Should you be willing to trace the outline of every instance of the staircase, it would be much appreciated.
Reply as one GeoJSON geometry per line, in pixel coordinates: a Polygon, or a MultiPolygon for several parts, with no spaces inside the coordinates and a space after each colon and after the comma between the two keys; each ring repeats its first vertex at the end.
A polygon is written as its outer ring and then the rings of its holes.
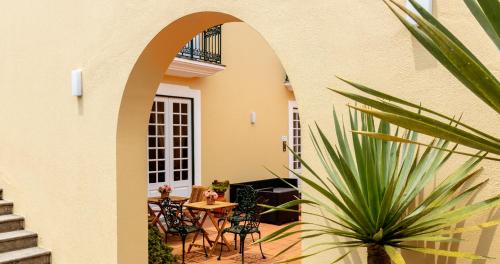
{"type": "Polygon", "coordinates": [[[24,218],[20,216],[13,214],[13,203],[3,200],[3,192],[0,188],[0,264],[51,264],[51,255],[50,251],[37,247],[37,234],[29,231],[24,230],[24,218]]]}

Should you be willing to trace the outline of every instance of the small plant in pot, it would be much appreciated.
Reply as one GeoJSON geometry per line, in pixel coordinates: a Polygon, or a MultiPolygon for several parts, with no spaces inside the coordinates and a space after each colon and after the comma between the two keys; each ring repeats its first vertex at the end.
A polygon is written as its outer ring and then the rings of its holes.
{"type": "Polygon", "coordinates": [[[224,198],[224,195],[227,190],[229,186],[229,182],[228,180],[224,181],[221,181],[215,180],[212,182],[211,189],[217,193],[219,197],[224,198]]]}
{"type": "Polygon", "coordinates": [[[158,192],[161,194],[161,198],[165,198],[169,197],[171,190],[172,192],[172,187],[169,185],[163,185],[158,188],[158,192]]]}
{"type": "Polygon", "coordinates": [[[208,205],[210,205],[214,204],[216,199],[218,198],[218,194],[214,191],[212,190],[208,190],[204,192],[204,195],[206,199],[208,205]]]}

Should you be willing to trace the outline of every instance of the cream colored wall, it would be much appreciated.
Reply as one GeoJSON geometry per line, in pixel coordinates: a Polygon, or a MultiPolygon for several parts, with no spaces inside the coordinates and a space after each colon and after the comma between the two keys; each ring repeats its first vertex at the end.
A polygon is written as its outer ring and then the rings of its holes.
{"type": "Polygon", "coordinates": [[[295,100],[292,92],[286,89],[283,84],[285,73],[278,58],[268,44],[256,31],[246,24],[241,22],[223,24],[222,63],[226,65],[226,69],[212,76],[203,78],[182,78],[165,76],[162,82],[186,85],[192,88],[201,90],[202,122],[202,185],[209,185],[214,180],[229,180],[233,183],[271,178],[275,177],[263,168],[265,166],[283,175],[287,175],[286,170],[283,166],[288,166],[288,152],[282,152],[281,136],[288,136],[288,100],[295,100]],[[250,112],[256,112],[257,121],[254,125],[250,123],[250,112]]]}
{"type": "MultiPolygon", "coordinates": [[[[306,4],[301,0],[280,1],[166,0],[162,1],[114,0],[103,2],[54,0],[50,1],[12,1],[2,3],[0,10],[0,129],[0,180],[6,199],[15,201],[15,212],[27,217],[27,228],[40,233],[40,245],[53,250],[53,263],[145,263],[147,259],[145,213],[146,187],[145,135],[149,105],[163,73],[176,51],[196,32],[215,24],[241,20],[246,22],[264,37],[275,51],[292,80],[304,123],[309,124],[316,120],[331,133],[331,105],[335,104],[340,112],[346,113],[345,99],[325,90],[326,85],[349,89],[336,79],[337,75],[371,85],[450,114],[459,114],[465,110],[464,121],[493,133],[499,130],[499,117],[468,91],[422,49],[380,1],[367,0],[349,1],[313,1],[306,4]],[[83,67],[84,97],[78,99],[70,95],[70,70],[83,67]],[[195,13],[203,11],[219,11],[233,16],[211,13],[195,13]]],[[[498,77],[500,70],[500,58],[496,49],[467,10],[462,1],[435,0],[435,13],[450,29],[460,37],[498,77]]],[[[494,230],[467,235],[459,248],[500,258],[500,238],[494,230]]],[[[485,172],[480,178],[492,178],[476,199],[498,194],[500,164],[484,161],[485,172]]],[[[316,257],[303,263],[323,263],[330,255],[316,257]]],[[[306,144],[304,158],[313,159],[313,150],[306,144]]],[[[422,263],[421,259],[414,258],[412,263],[422,263]]],[[[458,157],[452,161],[456,164],[463,158],[458,157]]],[[[349,263],[362,263],[354,259],[349,263]]]]}

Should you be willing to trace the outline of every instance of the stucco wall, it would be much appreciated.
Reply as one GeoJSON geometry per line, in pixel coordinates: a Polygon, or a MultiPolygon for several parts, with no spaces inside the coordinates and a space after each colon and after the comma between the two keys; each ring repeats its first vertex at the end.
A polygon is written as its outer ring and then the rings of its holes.
{"type": "Polygon", "coordinates": [[[168,83],[186,85],[193,89],[201,90],[202,142],[202,184],[209,185],[214,180],[229,180],[233,183],[270,178],[275,177],[265,170],[264,166],[277,171],[281,175],[287,175],[286,169],[282,166],[288,166],[288,152],[282,152],[281,136],[288,136],[288,100],[295,100],[293,94],[283,84],[285,74],[280,62],[268,44],[254,29],[242,22],[224,24],[222,28],[223,36],[222,49],[223,59],[222,63],[226,65],[226,69],[212,76],[203,78],[184,78],[165,76],[163,82],[168,83]],[[250,112],[256,112],[257,121],[254,125],[250,123],[250,112]]]}
{"type": "MultiPolygon", "coordinates": [[[[345,112],[346,100],[327,91],[325,86],[346,87],[334,78],[340,75],[416,101],[449,114],[465,113],[463,120],[492,133],[499,130],[499,117],[469,92],[422,49],[380,1],[367,0],[345,1],[243,1],[165,0],[161,1],[113,0],[103,2],[54,0],[50,1],[18,1],[2,2],[0,10],[0,134],[0,180],[6,199],[15,201],[15,211],[27,217],[27,228],[40,233],[40,245],[53,250],[53,263],[146,263],[146,216],[142,214],[147,193],[134,191],[139,188],[146,189],[144,152],[148,105],[165,69],[177,50],[197,31],[214,24],[241,19],[257,30],[275,51],[292,80],[305,125],[317,121],[331,133],[331,105],[335,104],[340,112],[345,112]],[[70,70],[83,67],[84,97],[78,99],[70,95],[70,70]],[[178,21],[182,16],[203,11],[219,11],[235,17],[207,13],[194,15],[178,21]],[[173,27],[164,28],[175,21],[173,27]]],[[[470,47],[498,77],[500,69],[500,58],[496,49],[474,20],[461,1],[437,0],[435,6],[436,15],[470,47]]],[[[459,248],[500,258],[500,237],[489,231],[467,235],[459,248]]],[[[478,195],[477,199],[496,194],[500,186],[498,163],[484,161],[485,172],[480,178],[492,177],[489,185],[478,195]]],[[[311,160],[313,152],[306,144],[303,157],[311,160]]],[[[321,256],[304,263],[323,263],[326,257],[321,256]]],[[[452,160],[456,165],[462,158],[452,160]]],[[[423,263],[418,258],[412,263],[423,263]]],[[[355,258],[349,263],[359,263],[355,258]]]]}

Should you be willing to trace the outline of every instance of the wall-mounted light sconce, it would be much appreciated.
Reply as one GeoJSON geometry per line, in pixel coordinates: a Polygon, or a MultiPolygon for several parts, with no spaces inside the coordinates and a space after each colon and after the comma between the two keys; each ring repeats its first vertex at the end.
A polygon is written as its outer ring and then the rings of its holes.
{"type": "Polygon", "coordinates": [[[76,69],[71,71],[71,83],[72,95],[75,96],[82,96],[82,70],[80,69],[76,69]]]}
{"type": "Polygon", "coordinates": [[[256,122],[256,112],[251,112],[250,119],[251,124],[255,124],[256,122]]]}
{"type": "MultiPolygon", "coordinates": [[[[430,13],[432,13],[432,0],[415,0],[415,2],[416,2],[420,5],[426,10],[430,13]]],[[[406,3],[406,7],[410,10],[418,14],[418,13],[414,8],[412,4],[408,1],[406,3]]],[[[412,24],[412,25],[416,25],[416,22],[408,16],[406,18],[408,22],[412,24]]]]}

